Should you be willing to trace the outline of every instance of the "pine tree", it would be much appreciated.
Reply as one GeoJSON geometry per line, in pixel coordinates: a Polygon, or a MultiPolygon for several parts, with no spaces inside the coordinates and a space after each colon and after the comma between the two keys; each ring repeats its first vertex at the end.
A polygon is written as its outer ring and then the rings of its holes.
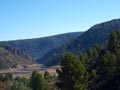
{"type": "Polygon", "coordinates": [[[31,82],[30,87],[31,85],[32,90],[47,90],[47,83],[45,79],[41,77],[43,76],[36,71],[33,71],[32,75],[31,76],[31,82]]]}
{"type": "Polygon", "coordinates": [[[23,82],[15,81],[14,80],[13,86],[12,84],[11,90],[30,90],[30,88],[26,86],[23,82]]]}
{"type": "Polygon", "coordinates": [[[57,69],[58,76],[58,80],[56,84],[60,90],[86,90],[87,86],[88,73],[87,75],[86,70],[86,69],[84,65],[83,65],[81,61],[72,54],[71,53],[67,53],[64,57],[61,63],[61,68],[59,69],[57,69]]]}
{"type": "Polygon", "coordinates": [[[50,73],[47,71],[45,71],[44,76],[45,79],[48,80],[51,78],[50,73]]]}

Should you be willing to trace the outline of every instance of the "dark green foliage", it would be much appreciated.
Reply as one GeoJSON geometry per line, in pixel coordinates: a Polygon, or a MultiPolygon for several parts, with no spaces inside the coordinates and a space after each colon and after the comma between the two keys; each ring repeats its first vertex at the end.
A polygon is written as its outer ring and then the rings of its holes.
{"type": "Polygon", "coordinates": [[[11,73],[1,74],[0,75],[0,90],[48,90],[47,83],[45,79],[43,78],[42,78],[41,74],[40,74],[36,71],[35,70],[32,74],[30,79],[24,77],[20,78],[20,77],[13,78],[11,73]]]}
{"type": "Polygon", "coordinates": [[[15,77],[13,84],[11,88],[11,90],[30,90],[29,84],[29,80],[25,78],[21,78],[17,77],[16,79],[15,77]]]}
{"type": "Polygon", "coordinates": [[[91,47],[88,51],[88,57],[93,57],[93,49],[91,47]]]}
{"type": "MultiPolygon", "coordinates": [[[[111,33],[108,45],[108,49],[106,48],[103,50],[101,50],[101,53],[99,53],[98,57],[95,59],[95,56],[94,58],[95,60],[91,61],[92,62],[96,62],[91,66],[93,67],[89,69],[90,74],[89,83],[89,89],[92,90],[120,90],[120,75],[119,71],[120,73],[120,68],[119,64],[120,60],[118,56],[119,55],[120,57],[120,54],[116,53],[119,51],[120,47],[119,48],[120,42],[119,44],[120,40],[119,41],[120,37],[120,30],[118,30],[116,31],[111,33]]],[[[86,66],[90,66],[91,63],[88,63],[90,64],[86,66]]]]}
{"type": "Polygon", "coordinates": [[[47,80],[51,79],[51,77],[48,71],[45,71],[44,76],[45,79],[47,80]]]}
{"type": "Polygon", "coordinates": [[[32,89],[33,90],[47,90],[47,83],[45,79],[43,77],[42,79],[41,73],[40,75],[37,71],[33,71],[32,75],[31,76],[31,81],[30,85],[32,89]]]}
{"type": "Polygon", "coordinates": [[[6,73],[4,77],[4,81],[12,81],[13,80],[13,76],[12,73],[6,73]]]}
{"type": "Polygon", "coordinates": [[[119,30],[115,32],[113,32],[111,33],[108,45],[108,48],[111,52],[120,54],[120,30],[119,30]]]}
{"type": "Polygon", "coordinates": [[[3,82],[4,80],[4,75],[2,74],[0,74],[0,82],[3,82]]]}
{"type": "Polygon", "coordinates": [[[82,62],[77,59],[73,54],[67,53],[64,57],[61,63],[61,68],[59,69],[57,69],[58,77],[58,82],[56,83],[57,85],[60,89],[61,90],[86,90],[87,86],[87,81],[88,75],[87,75],[85,66],[82,64],[82,62]]]}
{"type": "Polygon", "coordinates": [[[69,41],[74,39],[83,33],[79,32],[76,32],[74,33],[70,33],[57,35],[48,37],[40,38],[32,39],[20,40],[5,42],[8,44],[14,47],[18,48],[23,51],[27,53],[31,56],[33,57],[31,58],[37,59],[43,56],[52,49],[57,47],[69,41]]]}
{"type": "Polygon", "coordinates": [[[88,83],[88,90],[96,90],[96,87],[98,87],[96,80],[98,78],[97,75],[97,71],[93,69],[89,74],[89,79],[87,83],[88,83]]]}
{"type": "MultiPolygon", "coordinates": [[[[89,48],[91,48],[97,44],[101,44],[106,45],[108,43],[109,35],[111,32],[116,30],[120,29],[120,19],[116,19],[118,20],[114,20],[99,24],[96,25],[92,27],[87,31],[85,32],[80,36],[76,39],[61,46],[52,50],[42,57],[43,58],[38,59],[38,62],[41,63],[42,60],[43,61],[45,62],[42,62],[43,63],[46,65],[55,65],[61,62],[59,61],[61,60],[60,57],[62,58],[64,56],[64,52],[69,52],[73,53],[78,56],[82,53],[80,52],[84,52],[88,51],[89,48]]],[[[96,50],[90,51],[90,55],[93,51],[95,51],[93,52],[97,54],[96,50]]]]}
{"type": "Polygon", "coordinates": [[[109,52],[107,52],[100,60],[100,61],[97,67],[97,75],[98,73],[97,84],[99,85],[99,89],[101,90],[105,90],[109,88],[111,88],[108,90],[115,90],[113,84],[114,83],[116,82],[113,82],[114,79],[117,73],[116,69],[117,71],[117,67],[116,67],[118,63],[117,64],[117,59],[115,55],[109,52]]]}
{"type": "MultiPolygon", "coordinates": [[[[61,62],[61,67],[56,70],[58,74],[56,84],[58,88],[58,90],[120,90],[120,30],[116,30],[110,34],[110,38],[107,45],[104,48],[102,45],[98,45],[98,44],[91,48],[87,51],[80,54],[79,59],[71,53],[61,54],[65,56],[64,57],[61,62]]],[[[28,79],[24,78],[15,78],[14,81],[13,80],[12,75],[13,74],[8,74],[0,75],[0,84],[4,82],[10,82],[13,81],[13,83],[12,84],[12,90],[48,90],[47,85],[46,78],[47,80],[50,76],[48,72],[46,71],[44,75],[45,79],[42,77],[43,76],[36,71],[34,71],[31,76],[30,81],[28,79]]],[[[56,52],[54,55],[56,58],[57,60],[58,55],[60,58],[58,59],[62,59],[61,58],[56,52]]],[[[55,62],[53,58],[54,64],[55,62]]],[[[61,51],[64,52],[65,50],[61,51]]],[[[51,89],[53,90],[53,88],[51,89]]],[[[51,59],[52,61],[52,58],[51,59]]],[[[53,82],[52,83],[53,85],[53,82]]],[[[9,85],[10,87],[10,84],[9,85]]]]}
{"type": "Polygon", "coordinates": [[[29,88],[30,86],[30,80],[24,77],[23,78],[17,77],[13,80],[15,81],[23,83],[25,86],[29,88]]]}
{"type": "Polygon", "coordinates": [[[12,82],[13,78],[13,77],[12,73],[7,73],[5,74],[0,74],[0,82],[12,82]]]}
{"type": "Polygon", "coordinates": [[[31,89],[26,86],[21,82],[15,81],[12,86],[11,89],[12,90],[29,90],[31,89]]]}
{"type": "Polygon", "coordinates": [[[57,70],[58,74],[58,78],[57,85],[60,90],[120,90],[120,52],[119,54],[120,48],[120,30],[116,30],[118,31],[115,31],[110,34],[110,38],[108,44],[108,46],[103,48],[101,45],[97,45],[94,47],[89,49],[87,53],[81,53],[80,58],[79,56],[80,62],[74,55],[70,54],[66,54],[61,64],[61,68],[57,70]]]}
{"type": "Polygon", "coordinates": [[[85,64],[85,63],[88,58],[88,57],[87,53],[81,53],[79,58],[81,62],[85,64]]]}

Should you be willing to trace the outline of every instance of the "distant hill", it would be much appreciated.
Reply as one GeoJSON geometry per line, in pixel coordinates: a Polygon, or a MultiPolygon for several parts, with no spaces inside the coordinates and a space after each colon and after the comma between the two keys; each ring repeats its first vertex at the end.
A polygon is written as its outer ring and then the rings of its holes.
{"type": "Polygon", "coordinates": [[[31,56],[32,56],[33,59],[37,59],[42,57],[48,52],[54,48],[55,48],[62,45],[63,44],[67,42],[76,38],[82,34],[82,32],[72,32],[74,33],[69,33],[63,34],[52,36],[40,38],[30,39],[20,40],[10,41],[6,42],[7,44],[13,47],[14,47],[18,48],[26,53],[27,53],[31,56]]]}
{"type": "Polygon", "coordinates": [[[4,69],[16,67],[17,64],[30,64],[34,63],[33,59],[27,54],[18,49],[17,49],[13,47],[7,46],[9,45],[1,44],[0,42],[0,69],[4,69]]]}
{"type": "Polygon", "coordinates": [[[117,19],[113,20],[102,23],[95,25],[85,32],[80,36],[74,40],[67,43],[68,44],[63,44],[63,45],[54,49],[50,51],[42,57],[37,60],[38,63],[42,63],[48,66],[50,65],[54,65],[59,64],[61,59],[63,56],[65,52],[71,52],[77,55],[78,56],[79,56],[81,52],[85,52],[90,48],[94,46],[96,44],[101,44],[106,45],[108,41],[109,35],[112,31],[120,29],[120,19],[117,19]]]}

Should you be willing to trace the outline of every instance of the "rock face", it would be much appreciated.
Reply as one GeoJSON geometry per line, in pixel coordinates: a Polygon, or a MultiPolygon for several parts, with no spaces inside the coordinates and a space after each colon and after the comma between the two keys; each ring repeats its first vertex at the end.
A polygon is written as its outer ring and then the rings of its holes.
{"type": "Polygon", "coordinates": [[[27,54],[20,50],[16,48],[8,46],[9,45],[5,45],[1,44],[3,45],[0,44],[0,69],[4,69],[16,67],[18,64],[33,64],[34,62],[32,58],[27,54]]]}
{"type": "Polygon", "coordinates": [[[10,52],[16,55],[20,56],[25,59],[32,60],[32,57],[30,56],[26,53],[22,51],[21,50],[14,47],[11,47],[7,45],[6,46],[2,45],[0,45],[0,47],[2,47],[9,51],[10,52]]]}

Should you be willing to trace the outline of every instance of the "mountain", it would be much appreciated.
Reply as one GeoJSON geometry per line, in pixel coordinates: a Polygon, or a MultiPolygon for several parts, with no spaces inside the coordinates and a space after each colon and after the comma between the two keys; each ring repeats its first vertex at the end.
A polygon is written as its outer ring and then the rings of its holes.
{"type": "Polygon", "coordinates": [[[0,69],[4,69],[16,67],[17,64],[30,64],[34,63],[33,59],[27,54],[18,49],[17,49],[13,47],[7,46],[9,45],[1,44],[0,42],[0,69]]]}
{"type": "Polygon", "coordinates": [[[95,25],[81,35],[77,38],[76,39],[71,41],[66,44],[61,45],[61,46],[54,49],[53,49],[46,54],[42,57],[37,60],[38,63],[42,63],[48,66],[53,65],[59,64],[61,59],[63,56],[65,52],[71,52],[78,56],[79,56],[81,52],[85,52],[90,48],[96,45],[97,44],[101,44],[106,45],[108,41],[109,35],[112,31],[120,29],[120,19],[116,19],[109,21],[105,22],[95,25]]]}
{"type": "Polygon", "coordinates": [[[82,34],[82,32],[72,32],[74,33],[69,33],[63,34],[52,36],[40,38],[30,39],[20,40],[10,41],[4,42],[13,47],[14,47],[18,48],[26,53],[28,53],[33,59],[37,59],[42,57],[43,56],[48,52],[54,48],[55,48],[62,45],[63,44],[71,40],[76,38],[82,34]]]}

